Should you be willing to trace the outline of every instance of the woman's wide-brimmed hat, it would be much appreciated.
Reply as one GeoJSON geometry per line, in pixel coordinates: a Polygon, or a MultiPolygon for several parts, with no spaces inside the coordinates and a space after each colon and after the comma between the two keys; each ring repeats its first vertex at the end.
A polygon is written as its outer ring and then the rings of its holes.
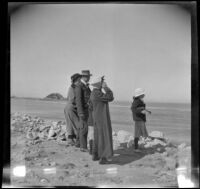
{"type": "Polygon", "coordinates": [[[82,71],[81,75],[84,76],[92,76],[92,73],[91,75],[89,70],[82,70],[82,71]]]}
{"type": "Polygon", "coordinates": [[[140,88],[137,88],[136,90],[135,88],[134,97],[138,97],[144,95],[145,95],[145,93],[144,89],[140,88]]]}
{"type": "Polygon", "coordinates": [[[78,79],[81,78],[81,74],[77,73],[73,74],[71,77],[71,81],[74,82],[78,79]]]}
{"type": "Polygon", "coordinates": [[[91,82],[90,81],[90,85],[94,86],[95,87],[101,87],[103,76],[101,77],[97,77],[93,78],[91,82]]]}

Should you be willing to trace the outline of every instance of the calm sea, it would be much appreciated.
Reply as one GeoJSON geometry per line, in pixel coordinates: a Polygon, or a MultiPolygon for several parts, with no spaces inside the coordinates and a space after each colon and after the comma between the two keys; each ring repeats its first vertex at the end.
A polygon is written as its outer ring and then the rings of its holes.
{"type": "MultiPolygon", "coordinates": [[[[155,130],[163,132],[167,138],[169,138],[176,143],[185,142],[190,145],[191,141],[191,104],[171,103],[154,103],[146,102],[147,108],[152,111],[152,115],[147,115],[147,122],[146,124],[148,132],[155,131],[155,130]]],[[[36,116],[47,119],[56,120],[64,120],[64,115],[63,110],[66,103],[63,101],[47,101],[41,100],[31,99],[11,98],[11,113],[17,112],[21,112],[36,116]]],[[[122,129],[134,133],[134,123],[132,119],[131,109],[130,111],[131,102],[111,102],[110,105],[110,111],[113,130],[117,131],[122,129]]]]}

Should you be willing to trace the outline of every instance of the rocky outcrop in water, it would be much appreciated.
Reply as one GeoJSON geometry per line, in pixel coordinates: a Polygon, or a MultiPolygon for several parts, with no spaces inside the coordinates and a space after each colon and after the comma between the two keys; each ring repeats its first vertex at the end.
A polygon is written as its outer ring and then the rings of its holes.
{"type": "Polygon", "coordinates": [[[61,94],[57,93],[52,93],[50,94],[43,99],[47,99],[58,100],[64,100],[64,98],[61,94]]]}

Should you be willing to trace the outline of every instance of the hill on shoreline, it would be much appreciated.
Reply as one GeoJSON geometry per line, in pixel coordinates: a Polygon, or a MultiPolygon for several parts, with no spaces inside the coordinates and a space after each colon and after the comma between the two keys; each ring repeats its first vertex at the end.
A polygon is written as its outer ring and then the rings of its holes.
{"type": "Polygon", "coordinates": [[[45,100],[50,101],[48,100],[60,101],[65,100],[67,99],[60,94],[58,93],[52,93],[43,98],[35,97],[25,97],[11,96],[11,99],[22,99],[37,100],[45,100]]]}
{"type": "Polygon", "coordinates": [[[57,93],[52,93],[48,95],[43,99],[50,99],[63,100],[64,98],[61,94],[57,93]]]}

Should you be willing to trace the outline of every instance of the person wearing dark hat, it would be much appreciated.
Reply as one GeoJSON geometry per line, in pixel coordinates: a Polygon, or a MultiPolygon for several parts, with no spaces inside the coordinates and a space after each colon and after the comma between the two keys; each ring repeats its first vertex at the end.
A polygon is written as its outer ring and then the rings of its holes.
{"type": "Polygon", "coordinates": [[[91,91],[89,87],[89,82],[91,75],[89,70],[83,70],[81,74],[82,76],[80,82],[75,89],[76,103],[77,110],[79,119],[79,127],[77,130],[77,134],[76,147],[80,147],[80,150],[84,152],[87,152],[87,143],[88,125],[88,118],[90,117],[91,120],[92,116],[89,116],[89,100],[91,91]]]}
{"type": "Polygon", "coordinates": [[[77,133],[77,128],[79,123],[79,119],[78,117],[76,105],[75,98],[75,89],[78,84],[80,81],[81,75],[77,73],[71,76],[71,81],[72,83],[68,90],[67,101],[67,103],[64,110],[64,115],[65,115],[67,130],[66,128],[67,134],[67,139],[69,142],[68,144],[72,145],[76,145],[75,144],[74,138],[75,140],[77,133]]]}

